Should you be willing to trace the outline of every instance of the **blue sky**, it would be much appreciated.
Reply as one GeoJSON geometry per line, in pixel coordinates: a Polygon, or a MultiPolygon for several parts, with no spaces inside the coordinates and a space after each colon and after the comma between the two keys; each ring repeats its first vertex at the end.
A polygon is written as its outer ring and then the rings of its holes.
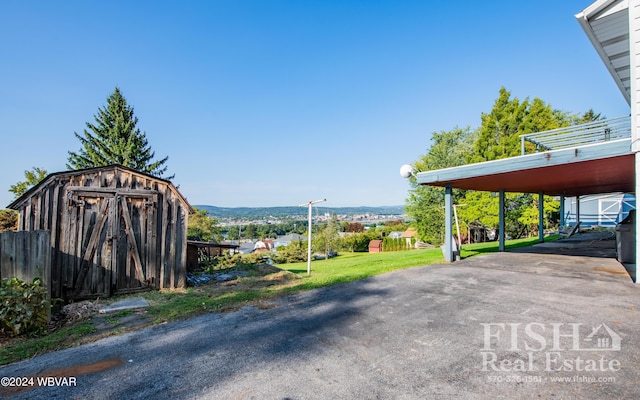
{"type": "Polygon", "coordinates": [[[24,170],[39,167],[51,172],[65,171],[68,150],[78,151],[80,145],[73,132],[81,133],[117,85],[130,103],[157,157],[169,156],[168,171],[190,203],[230,207],[294,205],[327,197],[326,207],[403,205],[409,186],[399,175],[399,167],[427,152],[432,132],[467,126],[479,127],[481,113],[490,111],[502,85],[519,99],[538,97],[558,109],[578,113],[592,108],[610,118],[629,114],[629,108],[574,17],[591,1],[468,1],[444,2],[414,1],[80,1],[0,1],[0,135],[2,139],[0,167],[0,207],[12,202],[9,186],[24,179],[24,170]]]}

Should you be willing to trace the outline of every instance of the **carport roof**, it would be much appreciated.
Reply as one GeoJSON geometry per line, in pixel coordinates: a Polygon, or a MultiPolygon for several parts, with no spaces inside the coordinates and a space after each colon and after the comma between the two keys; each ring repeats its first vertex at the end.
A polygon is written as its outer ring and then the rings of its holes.
{"type": "Polygon", "coordinates": [[[627,138],[571,148],[554,150],[509,158],[437,170],[417,173],[417,181],[420,185],[445,186],[450,184],[454,188],[496,192],[503,189],[507,192],[542,193],[549,195],[558,195],[573,196],[591,194],[634,191],[634,156],[631,150],[631,140],[627,138]]]}

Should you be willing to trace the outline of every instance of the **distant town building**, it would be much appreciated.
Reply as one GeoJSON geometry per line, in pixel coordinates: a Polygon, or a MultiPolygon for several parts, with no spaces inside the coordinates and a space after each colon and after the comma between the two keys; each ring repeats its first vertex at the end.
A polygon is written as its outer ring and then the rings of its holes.
{"type": "Polygon", "coordinates": [[[274,249],[276,249],[281,246],[286,246],[293,242],[299,241],[306,242],[308,237],[295,233],[283,236],[274,239],[274,249]]]}

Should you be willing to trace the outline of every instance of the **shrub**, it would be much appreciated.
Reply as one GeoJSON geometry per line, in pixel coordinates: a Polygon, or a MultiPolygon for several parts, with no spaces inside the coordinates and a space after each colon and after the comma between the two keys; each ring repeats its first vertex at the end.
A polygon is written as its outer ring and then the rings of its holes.
{"type": "Polygon", "coordinates": [[[206,264],[205,270],[209,273],[213,273],[218,270],[230,268],[236,266],[239,261],[241,257],[239,254],[235,254],[232,256],[226,253],[222,255],[215,257],[206,264]]]}
{"type": "Polygon", "coordinates": [[[210,263],[206,266],[205,271],[209,273],[213,273],[219,270],[233,268],[245,268],[257,265],[264,261],[264,258],[268,255],[252,253],[244,255],[237,254],[231,255],[225,254],[221,256],[215,257],[214,261],[210,263]]]}
{"type": "Polygon", "coordinates": [[[6,279],[2,279],[0,287],[0,328],[4,329],[9,328],[15,336],[25,333],[37,334],[46,331],[48,320],[48,315],[50,307],[50,303],[47,299],[47,291],[41,284],[40,278],[35,278],[30,284],[22,281],[16,278],[6,279]]]}
{"type": "Polygon", "coordinates": [[[0,232],[10,230],[16,230],[18,223],[18,214],[15,210],[4,209],[0,211],[0,232]]]}
{"type": "Polygon", "coordinates": [[[307,261],[308,252],[307,243],[297,240],[299,241],[294,241],[287,245],[278,247],[276,251],[272,256],[272,258],[276,264],[293,263],[298,262],[302,262],[307,261]]]}
{"type": "MultiPolygon", "coordinates": [[[[395,238],[383,237],[383,251],[387,252],[392,251],[400,251],[407,250],[407,243],[405,238],[395,238]]],[[[415,241],[412,242],[415,243],[415,241]]]]}
{"type": "Polygon", "coordinates": [[[265,257],[269,256],[265,253],[252,253],[250,254],[242,255],[239,262],[236,265],[239,267],[253,266],[259,264],[263,262],[265,257]]]}

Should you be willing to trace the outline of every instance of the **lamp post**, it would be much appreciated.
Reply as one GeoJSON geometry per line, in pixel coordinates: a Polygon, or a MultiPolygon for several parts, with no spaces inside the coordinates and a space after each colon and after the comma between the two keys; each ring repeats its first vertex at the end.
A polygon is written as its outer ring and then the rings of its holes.
{"type": "Polygon", "coordinates": [[[311,254],[312,236],[311,238],[312,232],[312,205],[318,203],[326,201],[326,199],[320,199],[322,200],[310,201],[308,203],[300,204],[299,207],[308,206],[308,258],[307,275],[310,276],[311,266],[311,254]]]}

